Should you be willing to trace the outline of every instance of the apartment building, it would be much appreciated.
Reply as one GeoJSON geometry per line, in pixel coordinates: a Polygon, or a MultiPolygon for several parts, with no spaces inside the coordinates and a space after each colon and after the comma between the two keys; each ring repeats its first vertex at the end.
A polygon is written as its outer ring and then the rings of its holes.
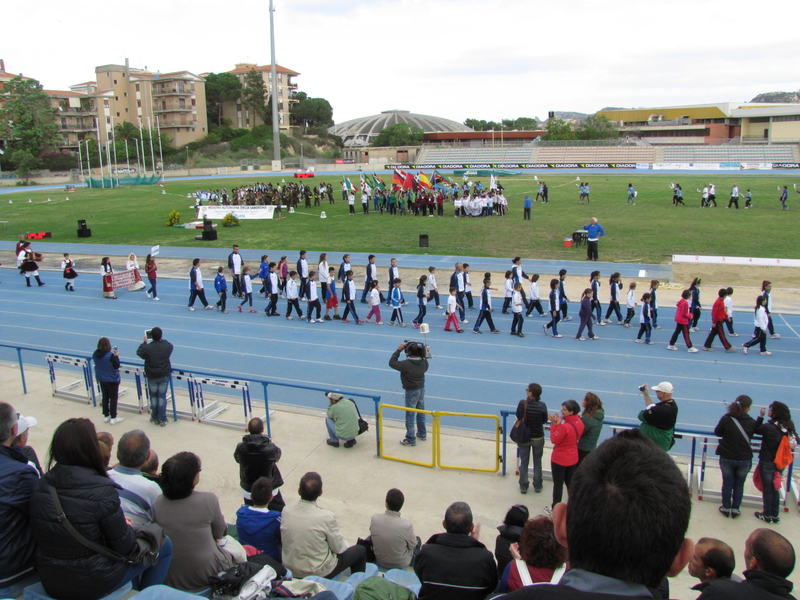
{"type": "MultiPolygon", "coordinates": [[[[278,91],[279,128],[286,131],[291,127],[290,110],[291,103],[296,102],[297,85],[293,80],[299,73],[276,64],[278,91]]],[[[261,119],[246,108],[240,99],[223,103],[223,118],[230,120],[232,127],[249,129],[264,123],[261,119]]],[[[244,87],[246,83],[246,76],[249,71],[256,71],[260,73],[267,89],[267,102],[272,91],[272,80],[271,65],[258,66],[254,63],[238,63],[233,70],[227,72],[237,76],[244,87]]]]}

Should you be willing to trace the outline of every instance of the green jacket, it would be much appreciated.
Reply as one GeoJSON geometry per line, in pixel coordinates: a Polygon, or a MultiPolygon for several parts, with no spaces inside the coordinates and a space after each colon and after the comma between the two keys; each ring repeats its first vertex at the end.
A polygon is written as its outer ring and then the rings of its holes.
{"type": "Polygon", "coordinates": [[[644,409],[639,414],[639,420],[641,421],[640,430],[645,436],[655,442],[655,444],[665,451],[669,451],[674,444],[674,428],[664,430],[649,424],[644,419],[644,409]]]}
{"type": "Polygon", "coordinates": [[[358,415],[355,403],[350,399],[345,398],[335,403],[331,403],[327,410],[327,417],[335,420],[335,428],[336,436],[343,440],[348,440],[356,438],[358,434],[358,415]]]}
{"type": "Polygon", "coordinates": [[[584,431],[578,443],[578,450],[585,451],[591,451],[596,448],[603,424],[604,416],[604,410],[599,409],[592,418],[581,417],[584,424],[584,431]]]}

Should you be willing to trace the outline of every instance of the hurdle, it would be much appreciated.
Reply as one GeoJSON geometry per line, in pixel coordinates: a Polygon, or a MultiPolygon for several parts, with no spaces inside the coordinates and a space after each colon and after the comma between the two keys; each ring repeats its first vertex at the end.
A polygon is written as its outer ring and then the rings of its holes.
{"type": "Polygon", "coordinates": [[[53,396],[96,406],[96,400],[94,394],[93,380],[88,359],[73,356],[51,353],[47,353],[46,357],[53,396]],[[56,364],[62,364],[81,368],[83,372],[83,382],[79,379],[58,387],[56,372],[55,368],[56,364]],[[83,394],[77,390],[83,385],[83,394]]]}
{"type": "MultiPolygon", "coordinates": [[[[229,428],[246,430],[248,422],[253,418],[253,412],[249,385],[248,381],[209,377],[203,377],[193,376],[189,382],[193,390],[195,400],[193,404],[195,408],[198,422],[229,428]],[[206,405],[203,386],[214,386],[228,389],[241,390],[242,396],[243,420],[238,422],[216,418],[228,410],[229,406],[215,400],[206,405]]],[[[267,418],[265,414],[261,419],[266,422],[267,418]]]]}
{"type": "Polygon", "coordinates": [[[191,419],[193,421],[197,420],[197,413],[195,403],[195,398],[193,386],[194,375],[189,372],[177,370],[173,370],[170,382],[171,399],[173,410],[173,417],[176,421],[179,416],[191,419]],[[177,409],[173,384],[173,380],[185,381],[187,382],[190,407],[189,411],[177,409]]]}

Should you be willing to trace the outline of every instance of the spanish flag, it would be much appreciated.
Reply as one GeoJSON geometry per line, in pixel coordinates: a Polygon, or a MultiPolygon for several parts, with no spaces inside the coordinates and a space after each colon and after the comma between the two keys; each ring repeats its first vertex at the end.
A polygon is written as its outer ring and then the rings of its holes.
{"type": "Polygon", "coordinates": [[[418,182],[421,187],[428,189],[432,189],[432,187],[431,183],[429,179],[424,173],[425,172],[420,171],[419,173],[418,182]]]}

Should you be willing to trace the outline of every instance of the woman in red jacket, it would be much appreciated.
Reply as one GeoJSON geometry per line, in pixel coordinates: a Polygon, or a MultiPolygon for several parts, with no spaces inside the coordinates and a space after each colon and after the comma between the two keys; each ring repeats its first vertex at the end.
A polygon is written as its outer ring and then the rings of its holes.
{"type": "Polygon", "coordinates": [[[687,289],[682,292],[681,299],[677,304],[677,308],[675,316],[676,327],[669,344],[666,349],[670,350],[677,351],[677,347],[674,344],[682,331],[684,339],[690,353],[695,353],[699,351],[692,346],[689,331],[689,324],[692,314],[689,308],[688,300],[691,296],[691,291],[687,289]]]}
{"type": "Polygon", "coordinates": [[[718,293],[718,297],[715,301],[712,308],[712,327],[706,340],[703,346],[703,350],[708,351],[713,351],[712,344],[715,337],[718,336],[720,340],[727,352],[735,352],[736,348],[729,343],[726,338],[723,327],[728,318],[727,311],[724,303],[727,292],[727,288],[721,288],[718,293]]]}
{"type": "Polygon", "coordinates": [[[551,457],[551,469],[553,481],[553,506],[561,502],[564,483],[568,491],[573,476],[577,467],[579,457],[577,444],[584,430],[584,425],[579,415],[580,407],[575,400],[566,400],[562,405],[561,414],[554,413],[548,416],[551,423],[550,432],[550,440],[554,446],[551,457]]]}

